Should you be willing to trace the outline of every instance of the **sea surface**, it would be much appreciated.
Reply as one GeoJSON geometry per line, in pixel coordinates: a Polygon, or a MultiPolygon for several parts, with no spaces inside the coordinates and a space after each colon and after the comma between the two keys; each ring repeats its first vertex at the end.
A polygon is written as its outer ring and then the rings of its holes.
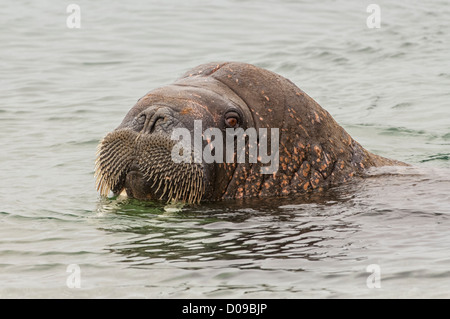
{"type": "Polygon", "coordinates": [[[67,10],[70,1],[5,1],[0,8],[0,298],[450,298],[450,1],[376,1],[380,10],[380,28],[371,28],[369,6],[374,1],[231,1],[148,1],[130,0],[122,2],[74,0],[80,10],[80,28],[71,28],[77,11],[67,10]],[[323,193],[297,197],[223,202],[186,207],[101,197],[95,190],[94,163],[98,141],[116,127],[134,103],[151,89],[170,83],[194,66],[211,61],[241,61],[261,66],[287,77],[325,108],[355,139],[371,152],[410,163],[411,167],[371,169],[362,182],[351,182],[323,193]]]}

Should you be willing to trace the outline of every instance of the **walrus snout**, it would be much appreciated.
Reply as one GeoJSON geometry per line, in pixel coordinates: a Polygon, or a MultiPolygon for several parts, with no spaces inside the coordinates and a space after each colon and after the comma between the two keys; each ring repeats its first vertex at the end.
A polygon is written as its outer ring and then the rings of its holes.
{"type": "Polygon", "coordinates": [[[96,163],[97,188],[103,196],[107,196],[111,189],[116,196],[125,190],[128,196],[139,199],[155,199],[171,201],[199,202],[205,192],[204,179],[204,168],[202,163],[186,162],[178,163],[172,160],[172,150],[175,143],[169,135],[158,133],[147,134],[138,133],[132,129],[117,129],[106,136],[99,144],[96,163]]]}
{"type": "Polygon", "coordinates": [[[151,199],[155,199],[156,197],[152,192],[151,184],[145,179],[142,173],[138,170],[130,170],[126,175],[125,181],[123,189],[124,189],[128,197],[145,200],[146,199],[150,200],[151,199]]]}
{"type": "Polygon", "coordinates": [[[176,121],[173,112],[170,107],[165,106],[155,105],[147,108],[137,115],[132,124],[132,128],[137,132],[141,134],[169,134],[173,128],[176,121]]]}

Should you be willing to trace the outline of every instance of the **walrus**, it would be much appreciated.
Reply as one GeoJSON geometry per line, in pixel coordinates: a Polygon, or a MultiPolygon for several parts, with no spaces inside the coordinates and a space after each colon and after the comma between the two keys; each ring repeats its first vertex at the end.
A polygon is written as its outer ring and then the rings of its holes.
{"type": "MultiPolygon", "coordinates": [[[[361,175],[364,170],[376,166],[407,165],[401,162],[376,155],[368,151],[357,142],[334,120],[330,114],[291,81],[273,72],[249,64],[236,62],[205,63],[190,70],[172,84],[151,91],[137,101],[117,128],[103,138],[98,147],[95,172],[97,189],[102,196],[125,194],[129,197],[141,200],[156,200],[191,203],[253,197],[282,196],[325,190],[361,175]],[[266,139],[271,146],[264,146],[273,152],[272,156],[277,162],[276,170],[265,174],[262,169],[266,167],[258,153],[254,153],[249,145],[250,138],[245,136],[244,148],[234,149],[232,157],[222,156],[235,161],[206,161],[203,157],[195,161],[192,149],[180,147],[177,151],[191,160],[185,161],[173,161],[173,148],[178,145],[172,134],[175,130],[192,133],[198,129],[198,122],[204,128],[211,128],[224,133],[222,137],[215,136],[215,144],[211,144],[212,136],[205,138],[205,131],[201,131],[201,147],[208,151],[224,143],[229,130],[241,128],[247,132],[252,129],[278,132],[277,146],[272,140],[266,139]],[[236,161],[238,154],[245,150],[245,161],[236,161]],[[271,149],[276,146],[276,153],[271,149]]],[[[256,136],[257,147],[262,146],[262,136],[256,136]]],[[[237,146],[237,135],[233,145],[237,146]]]]}

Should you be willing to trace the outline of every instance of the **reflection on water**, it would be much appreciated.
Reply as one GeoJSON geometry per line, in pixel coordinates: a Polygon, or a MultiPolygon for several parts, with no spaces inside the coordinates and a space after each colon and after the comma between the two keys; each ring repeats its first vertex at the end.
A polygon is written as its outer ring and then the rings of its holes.
{"type": "Polygon", "coordinates": [[[345,257],[345,252],[337,250],[331,253],[327,247],[327,240],[344,239],[357,231],[357,225],[350,221],[345,221],[345,217],[348,213],[343,207],[348,200],[350,195],[341,190],[322,194],[311,194],[307,198],[257,199],[228,202],[225,208],[223,203],[211,203],[195,207],[184,207],[178,212],[167,212],[165,205],[151,202],[147,203],[127,199],[122,201],[112,200],[102,203],[99,209],[100,214],[107,214],[116,220],[111,229],[102,229],[107,232],[124,232],[136,235],[121,243],[110,247],[112,252],[123,255],[125,261],[134,266],[141,266],[163,262],[190,261],[190,267],[206,267],[201,262],[247,260],[239,264],[239,268],[261,268],[257,260],[270,259],[279,260],[300,258],[313,261],[323,257],[334,258],[345,257]]]}
{"type": "MultiPolygon", "coordinates": [[[[381,228],[379,234],[371,226],[373,216],[382,224],[386,222],[393,228],[399,220],[399,227],[416,217],[420,208],[416,206],[419,200],[422,206],[426,202],[418,184],[428,190],[427,180],[437,184],[437,188],[450,186],[450,179],[441,180],[431,179],[415,168],[380,168],[370,171],[364,180],[332,189],[326,193],[312,193],[307,196],[263,199],[251,199],[228,202],[225,208],[223,203],[210,203],[199,206],[185,206],[174,212],[172,207],[160,203],[129,200],[104,200],[99,209],[99,213],[115,221],[108,227],[101,228],[106,232],[130,233],[125,241],[110,246],[109,251],[119,255],[131,268],[168,263],[182,263],[192,269],[200,269],[212,266],[236,264],[238,269],[265,269],[269,259],[271,267],[293,271],[302,270],[302,261],[309,261],[354,259],[359,260],[369,259],[367,255],[352,255],[351,248],[356,246],[361,250],[371,242],[361,245],[357,240],[360,230],[365,237],[369,231],[372,241],[385,234],[381,228]],[[410,195],[399,201],[395,190],[414,185],[410,195]],[[405,216],[402,212],[415,216],[405,216]]],[[[450,200],[443,188],[442,203],[429,203],[445,211],[450,200]]],[[[428,215],[431,207],[423,207],[423,214],[428,215]]]]}
{"type": "Polygon", "coordinates": [[[120,262],[129,269],[147,269],[161,276],[151,280],[156,290],[170,291],[176,296],[191,296],[204,297],[254,297],[339,297],[350,296],[373,297],[397,297],[422,296],[449,297],[450,243],[448,233],[450,222],[450,175],[448,170],[409,167],[371,169],[363,179],[331,189],[325,193],[313,193],[306,196],[235,201],[184,207],[177,212],[166,212],[164,204],[129,200],[107,200],[100,205],[99,210],[105,221],[101,230],[108,234],[126,234],[125,238],[108,246],[108,252],[120,257],[120,262]],[[382,290],[371,289],[367,287],[368,266],[375,264],[382,272],[382,290]]]}

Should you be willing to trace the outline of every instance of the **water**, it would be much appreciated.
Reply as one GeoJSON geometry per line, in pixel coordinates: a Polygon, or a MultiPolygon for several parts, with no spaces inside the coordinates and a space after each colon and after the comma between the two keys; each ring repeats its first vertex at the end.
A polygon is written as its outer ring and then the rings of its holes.
{"type": "Polygon", "coordinates": [[[325,298],[362,297],[367,298],[450,297],[450,65],[448,61],[450,4],[446,1],[402,1],[398,2],[378,1],[381,9],[381,29],[366,28],[368,1],[209,1],[127,1],[118,5],[105,1],[77,1],[81,9],[81,29],[68,29],[66,3],[51,0],[2,2],[0,25],[0,183],[0,297],[175,298],[325,298]],[[371,170],[364,182],[347,184],[324,193],[298,198],[237,201],[182,208],[166,207],[160,204],[99,198],[94,186],[93,171],[97,141],[118,125],[129,108],[149,90],[170,83],[190,68],[205,62],[227,60],[249,62],[276,72],[292,80],[330,112],[355,139],[375,153],[411,163],[412,168],[371,170]],[[71,268],[72,263],[80,267],[80,288],[71,288],[71,268]],[[381,273],[371,271],[373,264],[381,273]],[[381,288],[374,287],[378,277],[381,288]]]}

